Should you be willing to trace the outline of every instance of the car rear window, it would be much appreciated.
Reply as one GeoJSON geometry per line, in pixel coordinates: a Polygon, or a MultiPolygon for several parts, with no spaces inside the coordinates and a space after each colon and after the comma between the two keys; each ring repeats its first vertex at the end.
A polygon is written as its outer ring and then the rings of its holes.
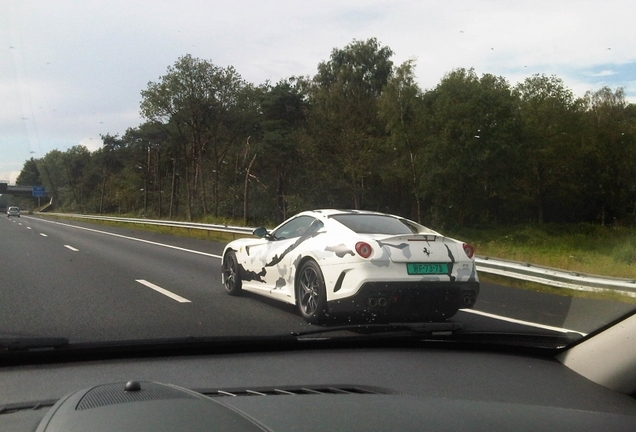
{"type": "Polygon", "coordinates": [[[417,232],[413,226],[413,230],[407,225],[398,219],[390,216],[380,215],[343,214],[331,216],[336,220],[350,229],[357,233],[366,234],[384,234],[391,235],[412,234],[417,232]]]}

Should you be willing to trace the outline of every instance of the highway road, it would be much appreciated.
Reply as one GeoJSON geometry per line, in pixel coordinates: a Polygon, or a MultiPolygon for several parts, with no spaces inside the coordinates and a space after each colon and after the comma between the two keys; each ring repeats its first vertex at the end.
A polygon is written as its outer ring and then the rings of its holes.
{"type": "MultiPolygon", "coordinates": [[[[25,215],[20,218],[0,218],[0,334],[63,336],[75,342],[197,336],[271,335],[314,328],[303,321],[292,306],[249,294],[239,297],[231,297],[225,293],[220,281],[220,255],[224,245],[220,243],[75,221],[43,218],[25,215]]],[[[464,323],[466,329],[510,330],[520,331],[545,327],[562,331],[588,332],[628,311],[633,306],[620,303],[558,296],[483,283],[475,310],[459,312],[452,320],[464,323]]]]}

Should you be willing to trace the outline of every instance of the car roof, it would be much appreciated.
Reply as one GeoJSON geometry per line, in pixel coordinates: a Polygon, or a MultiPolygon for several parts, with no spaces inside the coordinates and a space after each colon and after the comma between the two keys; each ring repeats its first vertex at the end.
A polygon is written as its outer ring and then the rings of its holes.
{"type": "Polygon", "coordinates": [[[385,213],[364,210],[342,209],[317,209],[299,213],[298,215],[310,215],[318,218],[323,217],[330,217],[335,215],[348,214],[373,215],[380,215],[384,216],[397,217],[397,216],[385,213]]]}

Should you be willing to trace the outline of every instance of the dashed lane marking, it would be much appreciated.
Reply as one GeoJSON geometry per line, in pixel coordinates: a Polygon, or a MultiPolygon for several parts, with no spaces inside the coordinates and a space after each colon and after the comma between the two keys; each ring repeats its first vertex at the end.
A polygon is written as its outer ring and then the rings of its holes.
{"type": "Polygon", "coordinates": [[[139,283],[160,293],[166,296],[171,298],[176,301],[182,303],[190,303],[191,301],[169,291],[152,283],[142,279],[140,279],[135,281],[139,283]]]}
{"type": "Polygon", "coordinates": [[[188,249],[166,244],[151,241],[142,239],[109,232],[68,224],[40,219],[41,221],[87,231],[111,236],[135,241],[153,245],[172,249],[195,254],[217,258],[223,258],[219,255],[188,249]]]}

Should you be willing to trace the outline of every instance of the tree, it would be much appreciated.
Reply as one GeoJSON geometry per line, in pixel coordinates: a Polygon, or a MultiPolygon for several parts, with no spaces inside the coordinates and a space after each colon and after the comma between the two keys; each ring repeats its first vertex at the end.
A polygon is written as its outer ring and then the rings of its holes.
{"type": "Polygon", "coordinates": [[[550,209],[553,220],[563,220],[573,205],[581,200],[578,179],[581,164],[580,141],[580,125],[581,101],[575,99],[572,91],[566,88],[561,80],[555,76],[534,75],[516,86],[515,91],[520,101],[519,109],[523,130],[521,145],[523,165],[520,171],[520,179],[525,195],[531,198],[537,222],[544,223],[546,210],[550,209]]]}
{"type": "MultiPolygon", "coordinates": [[[[30,159],[26,161],[21,171],[16,180],[16,185],[31,186],[38,186],[42,185],[40,174],[37,164],[37,162],[34,158],[30,158],[30,159]]],[[[32,198],[27,198],[25,197],[20,199],[21,205],[22,206],[28,202],[33,203],[32,198]]]]}
{"type": "Polygon", "coordinates": [[[43,185],[42,184],[40,173],[35,159],[31,158],[26,161],[21,171],[16,180],[16,185],[37,186],[43,185]]]}
{"type": "Polygon", "coordinates": [[[178,59],[174,66],[168,68],[168,72],[158,83],[150,82],[147,89],[142,91],[141,114],[147,120],[164,126],[167,133],[171,134],[180,147],[180,156],[178,160],[184,164],[187,207],[187,216],[191,220],[196,210],[194,203],[195,196],[199,198],[201,213],[207,214],[206,173],[204,159],[208,154],[212,164],[214,213],[218,215],[219,201],[219,182],[221,169],[230,148],[241,140],[245,128],[240,123],[242,113],[236,112],[245,108],[246,90],[247,85],[233,67],[221,68],[209,62],[187,55],[178,59]]]}
{"type": "Polygon", "coordinates": [[[63,205],[66,200],[66,191],[68,188],[67,177],[64,173],[63,153],[58,150],[53,150],[49,152],[42,158],[37,161],[42,175],[43,185],[46,187],[47,191],[51,191],[56,206],[63,205]]]}
{"type": "Polygon", "coordinates": [[[402,184],[409,191],[409,195],[415,202],[415,217],[418,222],[422,221],[421,207],[422,189],[421,180],[424,176],[426,168],[423,162],[422,154],[426,140],[425,133],[421,119],[423,106],[421,91],[415,82],[414,67],[416,67],[413,60],[404,63],[396,69],[395,73],[389,80],[379,100],[379,117],[385,122],[388,134],[384,151],[386,162],[382,171],[384,182],[390,184],[391,180],[397,178],[400,190],[402,184]]]}
{"type": "Polygon", "coordinates": [[[261,171],[273,173],[277,219],[281,222],[288,217],[287,210],[288,204],[286,198],[289,188],[290,176],[293,174],[300,175],[299,169],[312,169],[304,165],[301,155],[303,144],[306,140],[307,112],[309,108],[306,97],[297,81],[286,80],[280,82],[274,86],[264,86],[261,103],[261,137],[258,151],[262,156],[261,171]]]}
{"type": "Polygon", "coordinates": [[[390,48],[381,46],[376,38],[365,41],[354,41],[343,49],[333,49],[329,62],[320,62],[311,95],[311,101],[314,105],[313,131],[320,146],[323,157],[329,160],[331,178],[339,181],[351,198],[353,208],[362,208],[366,180],[373,174],[378,163],[378,153],[379,139],[384,136],[385,130],[378,118],[378,100],[392,73],[393,64],[390,58],[393,54],[390,48]]]}
{"type": "Polygon", "coordinates": [[[424,170],[425,191],[432,205],[432,218],[436,225],[455,224],[460,225],[490,222],[504,216],[505,197],[509,196],[514,163],[517,159],[513,143],[517,141],[518,123],[515,114],[516,103],[506,79],[488,74],[478,77],[473,70],[459,69],[448,73],[436,88],[424,95],[425,113],[421,120],[425,126],[426,145],[422,155],[424,170]]]}
{"type": "Polygon", "coordinates": [[[74,207],[83,212],[90,206],[90,199],[92,192],[96,190],[99,183],[99,177],[98,173],[92,170],[91,152],[84,146],[78,145],[70,148],[63,153],[62,160],[68,185],[71,191],[74,207]]]}
{"type": "Polygon", "coordinates": [[[636,156],[636,142],[634,134],[634,117],[630,116],[623,88],[617,88],[614,92],[606,86],[594,92],[588,91],[585,96],[587,133],[585,135],[587,154],[586,173],[589,197],[589,201],[594,203],[597,218],[603,226],[610,220],[617,220],[625,217],[627,213],[633,210],[634,194],[636,187],[636,170],[633,161],[636,156]]]}
{"type": "Polygon", "coordinates": [[[99,206],[99,214],[104,213],[105,207],[105,203],[108,181],[112,173],[119,168],[121,169],[116,158],[117,151],[124,146],[124,142],[120,139],[118,135],[113,135],[107,134],[101,136],[103,144],[103,147],[95,152],[93,156],[96,160],[96,165],[101,168],[102,182],[101,182],[99,206]]]}

